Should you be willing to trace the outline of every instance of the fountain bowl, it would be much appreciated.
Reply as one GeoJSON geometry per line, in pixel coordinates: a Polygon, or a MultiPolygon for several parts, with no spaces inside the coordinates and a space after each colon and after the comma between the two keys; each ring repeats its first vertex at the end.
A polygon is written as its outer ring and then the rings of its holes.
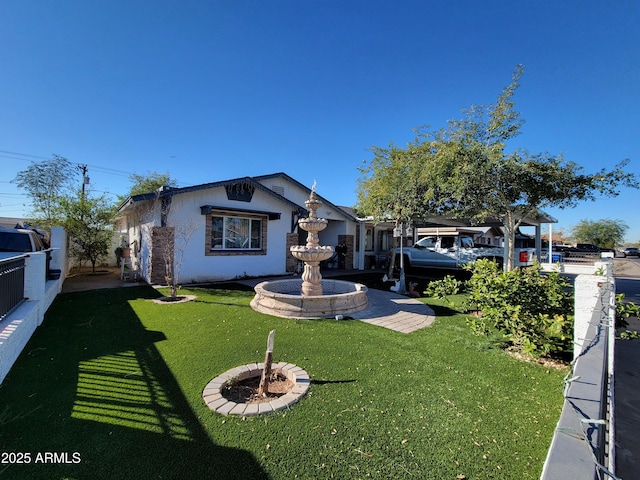
{"type": "Polygon", "coordinates": [[[291,254],[297,259],[307,262],[319,262],[330,258],[334,252],[334,247],[330,246],[319,246],[309,247],[299,245],[301,246],[291,246],[290,249],[291,254]]]}
{"type": "Polygon", "coordinates": [[[256,294],[251,302],[251,307],[256,311],[279,317],[296,319],[315,318],[332,318],[338,315],[348,315],[362,310],[368,307],[367,287],[362,284],[339,280],[321,280],[323,295],[309,296],[304,296],[300,294],[302,283],[301,278],[283,280],[265,281],[255,286],[256,294]]]}

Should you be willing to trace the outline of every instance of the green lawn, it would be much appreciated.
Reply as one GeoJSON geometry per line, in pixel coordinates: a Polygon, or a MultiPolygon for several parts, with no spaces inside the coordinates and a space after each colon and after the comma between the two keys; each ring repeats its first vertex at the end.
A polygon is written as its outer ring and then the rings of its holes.
{"type": "Polygon", "coordinates": [[[563,373],[513,359],[470,334],[463,315],[439,306],[434,326],[406,335],[352,320],[287,320],[258,314],[249,307],[252,292],[190,288],[180,292],[198,295],[195,302],[160,306],[149,300],[159,294],[148,286],[65,294],[58,298],[0,389],[0,474],[0,478],[147,479],[352,479],[367,478],[390,479],[538,479],[561,407],[563,373]],[[274,360],[292,362],[308,371],[313,381],[308,395],[287,411],[252,418],[224,417],[207,409],[200,394],[210,379],[233,367],[263,360],[268,331],[276,329],[274,360]],[[30,453],[29,464],[11,464],[19,454],[30,453]]]}

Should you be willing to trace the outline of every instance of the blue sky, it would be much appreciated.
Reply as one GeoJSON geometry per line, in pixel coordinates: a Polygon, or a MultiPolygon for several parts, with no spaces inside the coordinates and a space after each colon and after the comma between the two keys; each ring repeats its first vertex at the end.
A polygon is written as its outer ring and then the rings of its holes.
{"type": "MultiPolygon", "coordinates": [[[[438,129],[468,106],[492,103],[509,82],[516,63],[527,68],[515,99],[526,125],[514,145],[533,152],[561,153],[591,173],[630,158],[629,170],[640,173],[640,28],[640,3],[634,0],[600,1],[443,1],[309,0],[164,1],[4,0],[0,5],[0,216],[22,216],[27,199],[9,182],[32,161],[58,154],[88,167],[92,189],[121,195],[129,189],[129,173],[167,172],[183,186],[283,171],[310,186],[316,178],[319,193],[338,205],[354,205],[359,166],[371,158],[370,147],[410,142],[414,136],[412,128],[425,124],[438,129]]],[[[628,241],[640,241],[640,191],[630,190],[613,199],[599,199],[570,210],[547,210],[560,221],[554,228],[568,230],[580,220],[621,219],[629,226],[628,241]]]]}

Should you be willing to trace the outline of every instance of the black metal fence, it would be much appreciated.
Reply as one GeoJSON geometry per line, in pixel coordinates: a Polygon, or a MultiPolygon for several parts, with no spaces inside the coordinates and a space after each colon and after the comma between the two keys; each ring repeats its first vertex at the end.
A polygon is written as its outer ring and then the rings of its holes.
{"type": "Polygon", "coordinates": [[[7,260],[0,260],[0,319],[25,300],[24,293],[25,265],[25,257],[15,257],[7,260]]]}
{"type": "MultiPolygon", "coordinates": [[[[552,263],[560,263],[578,265],[592,265],[601,260],[601,253],[567,252],[554,252],[552,254],[552,263]]],[[[548,252],[543,250],[541,254],[540,262],[544,263],[548,263],[548,252]]]]}

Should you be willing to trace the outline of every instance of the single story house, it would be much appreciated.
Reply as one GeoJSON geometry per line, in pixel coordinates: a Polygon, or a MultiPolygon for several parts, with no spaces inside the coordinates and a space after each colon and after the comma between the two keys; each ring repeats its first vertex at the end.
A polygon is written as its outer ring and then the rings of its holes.
{"type": "MultiPolygon", "coordinates": [[[[123,247],[130,247],[132,266],[145,281],[154,284],[165,284],[166,269],[173,269],[180,284],[201,283],[238,278],[283,275],[299,271],[301,266],[288,250],[291,245],[306,244],[306,232],[298,228],[298,219],[308,216],[305,204],[312,190],[284,173],[275,173],[269,175],[239,178],[181,188],[163,187],[157,191],[130,197],[119,207],[116,229],[122,240],[123,247]],[[173,265],[167,260],[173,258],[173,265]]],[[[350,213],[335,205],[318,193],[318,198],[323,202],[316,215],[328,220],[327,228],[319,233],[320,244],[337,247],[340,253],[326,263],[325,267],[358,268],[355,247],[359,229],[358,220],[350,213]]]]}

